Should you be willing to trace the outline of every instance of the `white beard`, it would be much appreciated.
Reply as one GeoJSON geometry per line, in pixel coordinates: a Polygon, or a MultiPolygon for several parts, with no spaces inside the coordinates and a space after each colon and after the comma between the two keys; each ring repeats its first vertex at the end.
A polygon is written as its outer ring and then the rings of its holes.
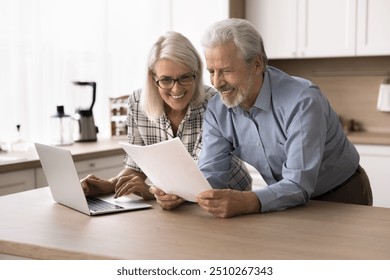
{"type": "Polygon", "coordinates": [[[248,87],[246,91],[237,91],[236,95],[233,100],[231,100],[223,95],[221,92],[221,90],[218,90],[220,94],[222,102],[229,108],[235,107],[241,104],[247,97],[249,93],[249,88],[251,87],[252,83],[252,73],[251,73],[247,81],[248,87]]]}

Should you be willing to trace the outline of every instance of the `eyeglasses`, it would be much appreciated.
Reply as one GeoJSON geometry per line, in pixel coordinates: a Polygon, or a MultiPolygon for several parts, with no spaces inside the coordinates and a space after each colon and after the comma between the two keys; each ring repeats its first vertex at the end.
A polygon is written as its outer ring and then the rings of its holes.
{"type": "Polygon", "coordinates": [[[161,88],[167,90],[169,90],[173,88],[176,82],[177,82],[182,86],[188,86],[193,84],[196,78],[196,75],[194,74],[188,74],[184,75],[175,79],[168,77],[163,78],[159,80],[155,80],[156,84],[161,88]]]}

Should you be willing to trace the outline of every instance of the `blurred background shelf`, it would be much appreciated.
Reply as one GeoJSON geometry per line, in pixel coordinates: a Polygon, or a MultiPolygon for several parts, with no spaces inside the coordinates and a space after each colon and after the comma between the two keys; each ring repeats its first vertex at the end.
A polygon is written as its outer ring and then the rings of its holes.
{"type": "Polygon", "coordinates": [[[127,127],[126,123],[127,111],[127,103],[128,95],[124,95],[122,96],[109,98],[110,114],[111,132],[111,136],[122,136],[127,135],[127,127]]]}

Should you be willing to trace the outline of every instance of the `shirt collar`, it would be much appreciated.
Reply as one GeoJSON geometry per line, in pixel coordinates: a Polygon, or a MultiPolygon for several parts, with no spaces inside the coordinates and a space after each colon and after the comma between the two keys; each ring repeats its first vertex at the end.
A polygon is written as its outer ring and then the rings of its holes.
{"type": "Polygon", "coordinates": [[[271,106],[271,88],[270,75],[268,65],[264,73],[263,83],[254,105],[256,107],[260,109],[265,111],[269,111],[271,106]]]}

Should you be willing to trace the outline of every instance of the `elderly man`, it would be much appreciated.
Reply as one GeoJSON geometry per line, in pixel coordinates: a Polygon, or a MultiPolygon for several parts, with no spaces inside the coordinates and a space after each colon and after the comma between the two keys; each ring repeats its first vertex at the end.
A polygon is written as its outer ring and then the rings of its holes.
{"type": "Polygon", "coordinates": [[[372,205],[372,195],[368,177],[359,164],[359,154],[344,133],[337,115],[318,87],[307,80],[290,76],[280,70],[267,65],[267,58],[261,37],[252,24],[243,19],[226,19],[213,24],[206,33],[202,41],[205,52],[206,63],[212,85],[220,92],[209,103],[205,115],[203,131],[203,147],[199,160],[199,167],[214,189],[203,192],[198,195],[198,202],[201,207],[215,216],[227,218],[238,215],[282,210],[307,203],[311,199],[367,205],[372,205]],[[267,187],[249,191],[239,191],[226,188],[228,182],[231,157],[236,156],[256,168],[267,183],[267,187]]]}

